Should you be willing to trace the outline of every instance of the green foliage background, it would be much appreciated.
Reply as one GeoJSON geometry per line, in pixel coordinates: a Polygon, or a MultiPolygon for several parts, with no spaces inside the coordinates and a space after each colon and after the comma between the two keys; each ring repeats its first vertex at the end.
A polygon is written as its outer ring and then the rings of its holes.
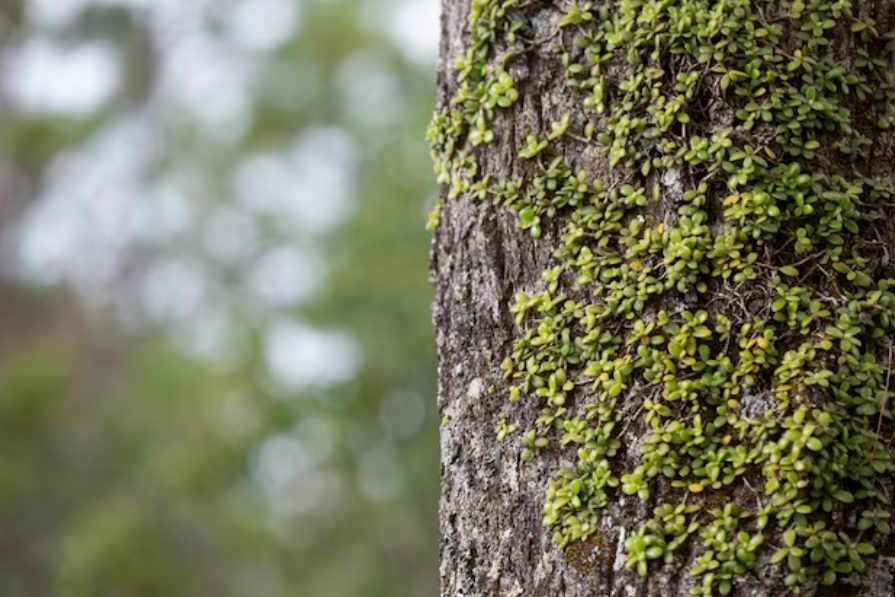
{"type": "MultiPolygon", "coordinates": [[[[251,73],[245,122],[210,134],[191,112],[166,99],[163,88],[166,41],[155,33],[153,2],[79,2],[63,25],[48,26],[35,17],[34,2],[0,1],[0,35],[6,79],[0,94],[0,240],[5,245],[0,296],[0,592],[4,597],[50,595],[65,597],[142,596],[425,596],[437,591],[437,465],[434,346],[430,322],[425,215],[434,194],[428,155],[422,138],[432,101],[434,64],[401,51],[376,19],[396,9],[383,2],[301,0],[297,28],[276,46],[247,52],[251,73]],[[77,274],[46,275],[18,264],[23,226],[38,212],[65,156],[75,155],[130,117],[148,115],[160,148],[140,177],[148,190],[165,180],[184,198],[191,211],[179,240],[110,246],[121,262],[112,274],[87,290],[77,274]],[[356,154],[353,209],[336,227],[315,235],[286,227],[277,213],[248,214],[259,232],[254,252],[237,264],[220,265],[191,240],[206,234],[209,218],[224,205],[241,210],[229,175],[251,154],[284,152],[307,129],[327,125],[351,136],[356,154]],[[16,97],[10,67],[18,49],[36,40],[73,48],[86,41],[113,49],[121,74],[116,90],[97,107],[79,112],[39,109],[16,97]],[[144,274],[160,260],[188,260],[212,281],[215,302],[224,304],[228,333],[212,357],[191,348],[185,321],[202,316],[201,310],[184,318],[147,317],[139,308],[141,293],[154,282],[144,274]],[[284,321],[350,335],[359,349],[352,377],[335,383],[278,384],[265,355],[268,330],[284,321]],[[250,299],[248,264],[267,247],[309,246],[322,260],[326,270],[308,297],[271,308],[250,299]],[[381,103],[399,105],[391,121],[371,111],[363,80],[345,82],[365,69],[342,68],[351,59],[376,66],[389,84],[381,103]],[[270,445],[292,446],[279,461],[291,483],[276,497],[259,481],[258,462],[270,445]],[[312,496],[292,509],[290,493],[312,496]],[[405,403],[411,420],[400,423],[405,403]]],[[[221,22],[237,3],[215,0],[197,4],[204,33],[228,45],[221,22]]],[[[84,175],[108,165],[88,159],[84,175]]],[[[72,262],[89,259],[76,251],[66,257],[72,262]]],[[[329,200],[326,189],[318,189],[320,206],[329,200]]]]}

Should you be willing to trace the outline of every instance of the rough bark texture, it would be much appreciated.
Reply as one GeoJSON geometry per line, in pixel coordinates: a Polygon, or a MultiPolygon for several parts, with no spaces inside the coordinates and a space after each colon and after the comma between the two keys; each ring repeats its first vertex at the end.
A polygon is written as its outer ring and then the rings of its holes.
{"type": "MultiPolygon", "coordinates": [[[[553,262],[552,251],[561,229],[558,223],[545,223],[544,238],[536,242],[518,228],[516,215],[503,208],[463,197],[445,202],[431,252],[436,290],[434,316],[439,354],[439,404],[444,420],[441,438],[442,496],[440,515],[442,536],[441,597],[673,597],[689,595],[694,582],[688,577],[686,560],[671,566],[653,566],[645,579],[625,567],[624,540],[648,515],[647,506],[635,497],[620,496],[608,509],[601,532],[562,551],[556,547],[541,522],[546,482],[563,462],[563,454],[553,446],[526,464],[520,464],[520,434],[498,443],[494,429],[500,413],[505,411],[524,428],[538,416],[539,406],[525,399],[508,404],[505,392],[489,393],[489,387],[501,383],[500,364],[510,350],[517,331],[508,308],[516,292],[542,289],[541,273],[553,262]]],[[[527,166],[515,157],[527,133],[547,130],[573,104],[556,57],[545,47],[513,61],[509,68],[521,97],[512,112],[498,114],[494,123],[496,141],[478,156],[484,170],[496,178],[519,177],[527,166]]],[[[469,0],[444,0],[438,105],[447,106],[457,89],[452,65],[468,44],[465,28],[470,6],[469,0]]],[[[895,549],[889,540],[859,578],[860,586],[841,585],[831,594],[881,597],[895,595],[895,549]]],[[[778,567],[763,565],[734,582],[734,595],[774,597],[792,594],[782,586],[778,567]]],[[[625,181],[632,175],[621,168],[610,169],[601,150],[566,140],[565,153],[574,153],[575,164],[609,183],[625,181]]],[[[543,19],[543,31],[561,8],[546,1],[536,19],[543,19]]],[[[679,182],[666,175],[661,182],[669,195],[680,191],[679,182]]],[[[858,6],[858,10],[888,14],[884,2],[858,6]]],[[[880,174],[895,172],[890,156],[876,165],[880,174]]],[[[627,450],[624,466],[635,467],[636,450],[627,450]]],[[[691,306],[708,299],[691,297],[691,306]]],[[[625,441],[636,443],[630,432],[625,441]]]]}

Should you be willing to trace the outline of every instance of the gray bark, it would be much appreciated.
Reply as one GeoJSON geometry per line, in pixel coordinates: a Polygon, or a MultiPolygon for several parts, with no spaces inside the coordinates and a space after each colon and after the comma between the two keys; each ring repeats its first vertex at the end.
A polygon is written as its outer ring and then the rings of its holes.
{"type": "MultiPolygon", "coordinates": [[[[439,355],[439,404],[443,418],[441,433],[441,597],[684,597],[695,583],[687,574],[690,561],[651,567],[647,579],[624,567],[624,538],[649,516],[648,507],[636,497],[620,495],[607,511],[601,534],[560,551],[540,522],[548,478],[569,458],[553,445],[526,464],[520,464],[520,433],[498,443],[494,433],[499,414],[506,411],[524,429],[532,425],[541,408],[531,399],[507,403],[506,392],[488,392],[489,386],[503,384],[500,366],[518,335],[508,307],[517,292],[542,290],[541,273],[553,263],[552,251],[562,227],[557,223],[546,223],[543,238],[536,241],[517,227],[517,216],[503,208],[464,197],[445,201],[431,256],[436,292],[433,315],[439,355]]],[[[518,177],[527,171],[515,156],[527,132],[541,133],[575,106],[555,55],[546,46],[513,61],[509,69],[522,96],[511,112],[499,113],[494,123],[496,141],[477,155],[484,170],[497,179],[518,177]]],[[[446,107],[457,89],[452,64],[465,50],[469,0],[444,0],[437,105],[446,107]]],[[[895,548],[890,540],[868,563],[868,571],[859,577],[860,586],[840,585],[830,594],[875,597],[895,596],[895,548]]],[[[632,174],[621,168],[610,169],[604,155],[594,147],[566,139],[562,153],[574,156],[574,164],[610,184],[629,180],[632,174]]],[[[735,582],[734,595],[756,597],[789,596],[778,567],[761,565],[735,582]]],[[[545,1],[538,17],[546,33],[560,8],[545,1]]],[[[858,10],[887,14],[885,1],[858,4],[858,10]]],[[[877,165],[878,173],[895,173],[895,165],[885,160],[877,165]]],[[[636,467],[637,450],[628,450],[624,467],[636,467]]],[[[637,444],[636,432],[629,432],[623,442],[637,444]]],[[[700,299],[691,296],[689,307],[698,309],[700,299]]],[[[676,181],[662,181],[670,192],[676,181]]]]}

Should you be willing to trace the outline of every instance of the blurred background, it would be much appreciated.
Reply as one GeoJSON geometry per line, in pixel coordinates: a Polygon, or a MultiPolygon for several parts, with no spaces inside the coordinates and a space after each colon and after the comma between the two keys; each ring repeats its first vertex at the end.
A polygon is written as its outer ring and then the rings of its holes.
{"type": "Polygon", "coordinates": [[[427,213],[436,196],[424,133],[432,109],[438,29],[438,0],[0,0],[0,597],[58,597],[379,597],[436,595],[438,462],[434,345],[429,313],[427,213]]]}

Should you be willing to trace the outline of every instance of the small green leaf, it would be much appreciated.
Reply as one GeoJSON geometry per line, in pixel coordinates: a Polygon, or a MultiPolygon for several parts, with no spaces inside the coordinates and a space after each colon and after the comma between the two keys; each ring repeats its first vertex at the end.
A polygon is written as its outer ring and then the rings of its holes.
{"type": "Polygon", "coordinates": [[[841,502],[849,504],[854,502],[854,498],[853,494],[845,490],[839,490],[833,492],[833,497],[841,502]]]}

